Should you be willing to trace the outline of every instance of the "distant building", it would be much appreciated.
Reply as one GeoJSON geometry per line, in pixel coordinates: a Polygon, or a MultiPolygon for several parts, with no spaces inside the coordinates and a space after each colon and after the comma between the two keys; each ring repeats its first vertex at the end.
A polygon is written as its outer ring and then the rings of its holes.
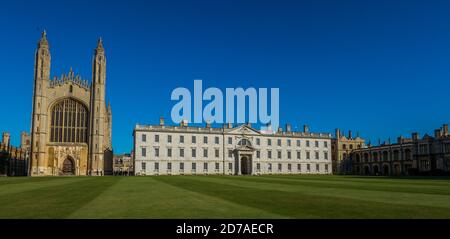
{"type": "Polygon", "coordinates": [[[350,159],[351,153],[354,149],[358,149],[366,147],[365,140],[357,136],[355,139],[353,136],[352,131],[349,131],[348,136],[341,134],[341,129],[336,129],[335,133],[335,137],[332,141],[332,154],[333,174],[348,174],[352,173],[352,171],[350,159]]]}
{"type": "Polygon", "coordinates": [[[113,174],[116,175],[122,175],[129,176],[134,174],[134,163],[132,159],[132,155],[130,154],[123,154],[119,155],[114,155],[113,166],[113,174]]]}
{"type": "Polygon", "coordinates": [[[450,173],[450,135],[447,123],[441,128],[435,130],[434,137],[426,135],[420,139],[419,133],[412,133],[411,138],[407,138],[399,137],[396,143],[387,142],[376,146],[367,145],[368,147],[354,150],[351,155],[354,174],[371,175],[441,175],[450,173]]]}
{"type": "Polygon", "coordinates": [[[29,151],[25,148],[20,147],[20,148],[15,147],[10,144],[10,134],[5,132],[2,136],[2,140],[0,143],[0,176],[27,176],[29,157],[29,151]]]}
{"type": "Polygon", "coordinates": [[[284,174],[331,174],[332,170],[331,159],[331,133],[311,133],[306,125],[303,132],[293,132],[290,125],[286,125],[285,132],[280,128],[276,133],[266,134],[253,128],[247,123],[234,128],[230,123],[221,128],[213,128],[209,123],[204,127],[192,127],[183,122],[178,126],[164,126],[164,119],[160,119],[160,125],[152,125],[146,126],[136,125],[133,135],[134,141],[135,175],[176,175],[185,174],[192,175],[196,174],[235,175],[284,174]]]}

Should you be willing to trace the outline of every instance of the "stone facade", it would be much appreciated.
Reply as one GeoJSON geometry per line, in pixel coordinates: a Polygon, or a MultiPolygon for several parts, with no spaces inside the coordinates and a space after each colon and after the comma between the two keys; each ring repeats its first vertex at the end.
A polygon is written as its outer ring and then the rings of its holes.
{"type": "Polygon", "coordinates": [[[350,160],[351,153],[354,149],[365,148],[365,140],[358,136],[355,139],[353,136],[352,131],[349,131],[348,136],[343,135],[340,129],[336,129],[335,137],[332,141],[332,154],[333,174],[348,174],[352,173],[352,167],[350,160]]]}
{"type": "Polygon", "coordinates": [[[15,147],[11,145],[10,138],[10,133],[4,132],[2,136],[2,140],[0,143],[0,176],[27,176],[27,167],[29,160],[29,152],[26,148],[20,147],[15,147]]]}
{"type": "Polygon", "coordinates": [[[35,64],[31,136],[31,163],[30,176],[63,175],[103,175],[112,172],[112,157],[111,130],[112,118],[111,107],[105,104],[106,58],[101,38],[94,52],[93,63],[93,76],[91,84],[84,80],[71,69],[68,74],[58,77],[50,78],[51,57],[49,44],[44,31],[39,42],[35,57],[35,64]],[[109,172],[105,172],[105,165],[111,165],[109,172]]]}
{"type": "Polygon", "coordinates": [[[325,133],[310,133],[307,129],[303,132],[293,132],[288,124],[285,131],[280,130],[273,134],[267,134],[253,128],[248,124],[233,127],[229,124],[221,128],[214,128],[208,124],[204,127],[193,127],[183,123],[179,126],[165,126],[162,119],[160,125],[152,125],[146,126],[136,125],[134,132],[134,149],[135,175],[193,175],[197,174],[236,175],[283,174],[331,174],[332,170],[331,159],[331,134],[325,133]]]}
{"type": "Polygon", "coordinates": [[[396,143],[387,142],[376,146],[370,146],[363,148],[354,150],[351,154],[351,158],[353,166],[353,170],[355,174],[370,175],[435,175],[450,174],[450,135],[447,124],[440,129],[436,129],[433,137],[429,135],[420,138],[418,133],[412,133],[412,138],[407,138],[399,137],[396,143]]]}
{"type": "Polygon", "coordinates": [[[134,164],[132,158],[133,157],[129,154],[122,154],[118,155],[114,155],[113,174],[116,175],[122,175],[129,176],[133,175],[134,171],[134,164]]]}

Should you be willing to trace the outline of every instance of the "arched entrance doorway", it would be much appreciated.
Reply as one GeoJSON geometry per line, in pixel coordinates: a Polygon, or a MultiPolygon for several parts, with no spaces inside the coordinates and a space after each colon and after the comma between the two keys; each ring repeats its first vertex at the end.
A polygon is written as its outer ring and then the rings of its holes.
{"type": "Polygon", "coordinates": [[[251,160],[248,156],[245,156],[241,157],[241,174],[244,175],[250,175],[252,173],[251,160]]]}
{"type": "Polygon", "coordinates": [[[379,169],[378,165],[374,165],[373,168],[373,174],[375,175],[379,175],[379,169]]]}
{"type": "Polygon", "coordinates": [[[73,159],[71,157],[67,157],[64,161],[62,171],[63,175],[74,175],[75,173],[75,165],[73,159]]]}
{"type": "Polygon", "coordinates": [[[389,170],[390,172],[389,167],[388,165],[387,165],[383,165],[383,175],[387,176],[390,174],[389,170]]]}
{"type": "Polygon", "coordinates": [[[370,175],[370,170],[369,166],[365,166],[364,169],[364,175],[370,175]]]}

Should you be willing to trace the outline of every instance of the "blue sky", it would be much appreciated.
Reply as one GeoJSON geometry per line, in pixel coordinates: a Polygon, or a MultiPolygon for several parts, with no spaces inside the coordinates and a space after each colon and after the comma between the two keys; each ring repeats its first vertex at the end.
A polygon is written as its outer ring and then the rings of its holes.
{"type": "Polygon", "coordinates": [[[51,76],[58,76],[69,71],[70,67],[87,79],[91,79],[92,57],[98,36],[103,38],[107,56],[107,99],[111,102],[113,113],[113,146],[116,153],[129,152],[132,147],[132,131],[135,124],[157,124],[161,115],[170,120],[170,111],[175,102],[170,100],[171,91],[177,87],[193,88],[193,79],[202,79],[204,87],[217,87],[223,90],[227,87],[278,87],[280,91],[280,122],[283,126],[287,121],[300,130],[302,124],[309,124],[312,131],[332,132],[338,127],[346,131],[350,129],[375,142],[400,135],[409,136],[412,131],[430,134],[444,123],[450,122],[449,98],[450,80],[450,1],[323,1],[134,1],[19,1],[3,2],[0,9],[0,61],[2,100],[0,131],[11,131],[14,144],[19,145],[20,131],[29,131],[32,99],[34,52],[42,30],[46,28],[51,47],[52,61],[51,76]]]}

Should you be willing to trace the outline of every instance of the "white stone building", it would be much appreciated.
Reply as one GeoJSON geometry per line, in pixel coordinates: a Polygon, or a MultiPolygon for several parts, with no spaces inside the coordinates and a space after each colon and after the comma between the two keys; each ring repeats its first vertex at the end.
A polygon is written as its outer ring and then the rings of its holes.
{"type": "Polygon", "coordinates": [[[134,141],[134,163],[135,175],[210,175],[233,175],[286,174],[332,174],[331,151],[331,134],[325,133],[310,133],[305,125],[303,132],[293,132],[288,124],[285,131],[279,130],[274,134],[265,134],[253,128],[248,124],[238,126],[233,128],[231,124],[226,125],[222,128],[213,128],[208,124],[204,127],[193,127],[183,123],[179,126],[165,126],[162,118],[159,125],[136,125],[133,133],[134,141]]]}

